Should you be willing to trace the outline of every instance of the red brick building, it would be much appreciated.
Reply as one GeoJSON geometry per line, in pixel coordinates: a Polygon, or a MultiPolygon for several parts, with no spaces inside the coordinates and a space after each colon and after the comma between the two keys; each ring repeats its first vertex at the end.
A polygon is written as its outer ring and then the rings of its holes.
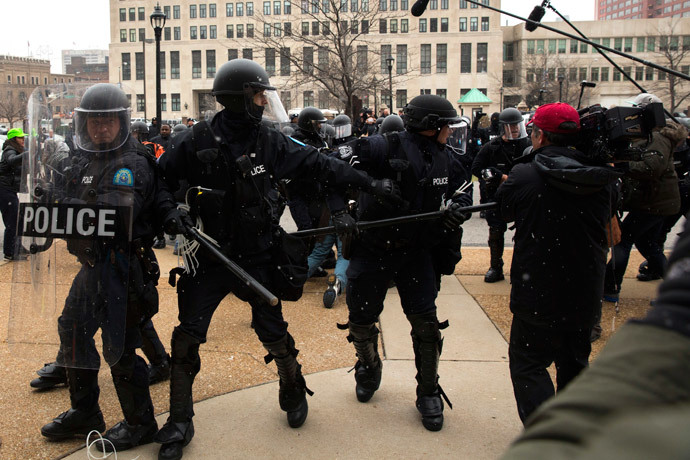
{"type": "Polygon", "coordinates": [[[670,17],[690,17],[690,0],[596,0],[595,7],[595,16],[597,20],[624,19],[636,19],[670,17]]]}

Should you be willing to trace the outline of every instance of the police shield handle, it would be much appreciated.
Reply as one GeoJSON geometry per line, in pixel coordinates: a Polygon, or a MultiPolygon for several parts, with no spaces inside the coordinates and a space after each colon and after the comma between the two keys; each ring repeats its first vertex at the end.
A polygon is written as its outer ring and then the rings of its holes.
{"type": "Polygon", "coordinates": [[[236,263],[223,254],[216,246],[199,233],[197,229],[192,227],[187,229],[190,236],[213,255],[218,260],[224,264],[233,274],[271,306],[278,306],[279,299],[250,275],[236,263]]]}
{"type": "MultiPolygon", "coordinates": [[[[445,214],[444,210],[430,212],[373,221],[361,221],[356,224],[356,230],[357,232],[371,228],[389,226],[437,219],[441,217],[445,214]]],[[[291,233],[291,235],[298,237],[312,237],[336,233],[335,226],[328,226],[319,228],[304,230],[291,233]]],[[[492,202],[459,208],[455,211],[463,213],[471,213],[493,209],[497,207],[497,203],[492,202]]]]}

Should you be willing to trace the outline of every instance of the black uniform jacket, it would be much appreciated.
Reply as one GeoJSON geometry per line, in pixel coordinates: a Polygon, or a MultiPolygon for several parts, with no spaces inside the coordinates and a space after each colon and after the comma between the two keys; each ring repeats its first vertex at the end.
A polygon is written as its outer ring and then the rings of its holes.
{"type": "MultiPolygon", "coordinates": [[[[466,193],[453,194],[463,185],[470,181],[469,173],[465,171],[457,155],[431,138],[404,131],[385,136],[379,135],[358,139],[350,143],[337,147],[340,157],[377,179],[388,178],[397,182],[400,187],[404,202],[400,204],[392,204],[366,193],[360,194],[359,215],[361,220],[374,220],[422,213],[440,210],[443,204],[449,200],[468,206],[472,204],[472,194],[466,193]]],[[[441,226],[436,220],[367,230],[361,239],[362,243],[384,248],[414,246],[420,245],[430,247],[438,243],[438,239],[443,237],[441,226]]]]}
{"type": "Polygon", "coordinates": [[[595,308],[601,302],[606,258],[606,226],[610,221],[616,200],[614,183],[621,174],[608,167],[587,166],[583,153],[565,147],[547,146],[536,151],[532,163],[516,165],[498,190],[496,196],[500,213],[507,222],[515,221],[514,251],[511,269],[511,312],[522,319],[540,326],[566,325],[574,328],[591,326],[595,308]]]}
{"type": "MultiPolygon", "coordinates": [[[[200,194],[194,192],[186,195],[192,199],[192,214],[198,213],[204,223],[204,231],[219,242],[223,251],[231,255],[244,255],[264,252],[272,246],[275,236],[271,230],[277,223],[274,211],[265,198],[280,179],[296,179],[321,183],[328,187],[343,188],[349,184],[357,188],[368,188],[371,184],[371,178],[334,158],[321,154],[315,149],[291,138],[274,129],[245,120],[238,120],[225,110],[217,114],[209,124],[203,123],[174,137],[169,151],[159,159],[169,187],[175,191],[181,179],[186,179],[191,187],[200,186],[207,189],[200,194]]],[[[331,211],[343,210],[345,205],[342,198],[339,203],[330,200],[331,211]]]]}

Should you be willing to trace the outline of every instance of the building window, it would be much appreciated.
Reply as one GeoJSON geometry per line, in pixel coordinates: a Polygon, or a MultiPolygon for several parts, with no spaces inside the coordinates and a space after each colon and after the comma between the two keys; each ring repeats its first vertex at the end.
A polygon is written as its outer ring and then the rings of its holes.
{"type": "Polygon", "coordinates": [[[199,30],[200,34],[200,36],[199,34],[200,39],[206,39],[207,37],[207,26],[200,26],[199,30]]]}
{"type": "Polygon", "coordinates": [[[178,93],[172,93],[171,96],[171,111],[175,112],[179,112],[181,110],[180,103],[180,94],[178,93]]]}
{"type": "Polygon", "coordinates": [[[122,80],[131,80],[131,66],[130,53],[122,53],[122,80]]]}
{"type": "Polygon", "coordinates": [[[396,73],[399,75],[407,73],[407,45],[401,44],[403,45],[396,45],[396,62],[395,60],[396,68],[396,73]]]}
{"type": "MultiPolygon", "coordinates": [[[[391,19],[390,22],[390,33],[397,33],[398,31],[398,20],[396,19],[391,19]]],[[[356,24],[356,21],[352,21],[353,24],[356,24]]]]}
{"type": "Polygon", "coordinates": [[[266,37],[270,37],[271,35],[271,25],[267,23],[264,23],[264,27],[263,36],[266,37]]]}
{"type": "Polygon", "coordinates": [[[461,73],[471,73],[472,45],[471,43],[461,43],[460,70],[461,73]]]}
{"type": "Polygon", "coordinates": [[[144,80],[144,58],[143,53],[138,52],[136,53],[135,54],[135,79],[138,80],[144,80]]]}
{"type": "Polygon", "coordinates": [[[253,60],[253,49],[249,48],[246,48],[242,50],[242,56],[244,59],[253,60]]]}
{"type": "Polygon", "coordinates": [[[201,50],[193,50],[192,53],[192,78],[196,79],[201,77],[201,50]]]}
{"type": "Polygon", "coordinates": [[[123,43],[127,41],[127,30],[125,29],[120,29],[120,42],[124,42],[123,43]]]}
{"type": "Polygon", "coordinates": [[[291,54],[290,52],[290,48],[281,48],[280,53],[280,76],[290,76],[290,58],[291,54]]]}
{"type": "Polygon", "coordinates": [[[129,20],[130,21],[135,21],[136,19],[136,15],[135,8],[129,8],[128,12],[129,20]]]}
{"type": "Polygon", "coordinates": [[[447,44],[436,44],[436,73],[447,73],[447,44]]]}
{"type": "Polygon", "coordinates": [[[447,98],[447,90],[445,89],[437,89],[436,91],[436,95],[445,99],[447,98]]]}
{"type": "Polygon", "coordinates": [[[161,51],[160,54],[159,64],[160,74],[160,78],[165,80],[166,76],[166,56],[164,51],[161,51]]]}
{"type": "Polygon", "coordinates": [[[170,41],[171,39],[171,28],[169,27],[165,27],[163,33],[163,39],[166,41],[170,41]]]}
{"type": "Polygon", "coordinates": [[[136,111],[140,112],[144,112],[145,110],[145,102],[144,95],[142,94],[137,94],[136,97],[136,111]]]}
{"type": "Polygon", "coordinates": [[[421,33],[427,32],[427,19],[425,18],[420,18],[419,20],[419,24],[418,31],[421,33]]]}
{"type": "Polygon", "coordinates": [[[385,19],[380,19],[379,22],[379,33],[383,34],[387,33],[387,20],[385,19]]]}
{"type": "Polygon", "coordinates": [[[119,19],[122,23],[123,22],[127,20],[127,15],[126,8],[120,8],[119,11],[119,19]]]}
{"type": "Polygon", "coordinates": [[[431,73],[431,44],[422,44],[420,47],[420,74],[427,74],[431,73]]]}
{"type": "Polygon", "coordinates": [[[226,17],[233,17],[234,15],[234,4],[232,3],[226,3],[226,17]]]}
{"type": "Polygon", "coordinates": [[[228,24],[227,26],[226,24],[226,38],[234,38],[234,27],[232,24],[228,24]]]}
{"type": "Polygon", "coordinates": [[[238,50],[236,49],[228,49],[228,61],[239,58],[238,57],[238,50]]]}
{"type": "Polygon", "coordinates": [[[281,13],[281,1],[279,0],[275,0],[273,3],[273,14],[276,15],[280,15],[281,13]]]}
{"type": "Polygon", "coordinates": [[[145,8],[143,7],[139,7],[138,10],[138,20],[143,21],[146,19],[145,16],[145,8]]]}
{"type": "Polygon", "coordinates": [[[601,81],[609,81],[609,68],[607,67],[602,67],[601,70],[601,81]]]}
{"type": "Polygon", "coordinates": [[[217,39],[217,27],[216,25],[212,25],[210,26],[209,27],[209,38],[212,39],[217,39]]]}
{"type": "Polygon", "coordinates": [[[441,18],[441,32],[448,32],[449,30],[449,22],[448,18],[441,18]]]}
{"type": "Polygon", "coordinates": [[[181,40],[181,27],[174,27],[173,30],[173,36],[174,40],[181,40]]]}
{"type": "Polygon", "coordinates": [[[210,5],[209,3],[209,17],[214,18],[217,16],[217,12],[216,5],[215,3],[211,3],[210,5]]]}
{"type": "Polygon", "coordinates": [[[215,77],[216,71],[216,54],[215,50],[206,50],[207,77],[207,78],[211,78],[215,77]]]}
{"type": "Polygon", "coordinates": [[[281,91],[280,96],[281,101],[286,110],[289,110],[291,107],[291,93],[288,91],[281,91]]]}
{"type": "Polygon", "coordinates": [[[247,24],[247,34],[246,34],[248,38],[254,38],[254,24],[247,24]]]}
{"type": "Polygon", "coordinates": [[[193,39],[191,40],[197,39],[197,26],[190,26],[190,39],[193,39]]]}
{"type": "Polygon", "coordinates": [[[407,103],[407,91],[405,90],[396,90],[396,107],[403,107],[408,104],[407,103]]]}
{"type": "Polygon", "coordinates": [[[137,40],[137,33],[136,29],[129,29],[129,41],[132,42],[136,42],[137,40]]]}
{"type": "Polygon", "coordinates": [[[303,94],[303,105],[306,107],[310,107],[314,106],[314,92],[312,91],[304,91],[303,94]]]}
{"type": "Polygon", "coordinates": [[[289,0],[284,0],[283,9],[285,15],[290,15],[291,13],[291,1],[289,0]]]}
{"type": "Polygon", "coordinates": [[[430,18],[429,23],[429,31],[432,33],[438,32],[438,19],[436,18],[430,18]]]}
{"type": "Polygon", "coordinates": [[[271,13],[271,8],[270,1],[264,1],[263,4],[263,14],[266,15],[270,15],[271,13]]]}
{"type": "MultiPolygon", "coordinates": [[[[408,33],[409,31],[409,20],[407,19],[401,19],[400,22],[400,29],[401,33],[408,33]]],[[[364,22],[366,21],[362,21],[362,33],[364,33],[364,22]]]]}
{"type": "Polygon", "coordinates": [[[590,71],[590,80],[594,82],[599,81],[599,68],[597,67],[592,67],[590,71]]]}
{"type": "Polygon", "coordinates": [[[202,18],[206,18],[206,5],[204,4],[200,4],[199,7],[199,17],[202,18]]]}
{"type": "Polygon", "coordinates": [[[174,5],[173,8],[173,19],[180,19],[180,6],[178,5],[174,5]]]}
{"type": "Polygon", "coordinates": [[[467,19],[466,17],[463,17],[459,18],[459,31],[462,32],[466,32],[467,30],[467,19]]]}
{"type": "Polygon", "coordinates": [[[275,49],[269,48],[265,48],[265,69],[270,77],[271,76],[275,75],[276,68],[275,57],[275,49]]]}
{"type": "Polygon", "coordinates": [[[387,64],[386,60],[392,53],[392,46],[390,45],[381,45],[380,52],[380,72],[383,73],[387,73],[387,64]]]}
{"type": "MultiPolygon", "coordinates": [[[[236,16],[238,17],[242,17],[244,14],[244,4],[242,3],[237,3],[236,6],[236,16]]],[[[249,12],[249,8],[250,2],[247,3],[248,7],[248,14],[249,12]]],[[[253,10],[253,5],[252,7],[252,12],[253,10]]],[[[249,13],[248,16],[250,15],[249,13]]]]}
{"type": "Polygon", "coordinates": [[[470,20],[470,31],[478,31],[478,18],[476,17],[471,17],[470,20]]]}
{"type": "Polygon", "coordinates": [[[161,112],[162,111],[167,111],[167,95],[165,94],[161,94],[160,99],[161,112]]]}
{"type": "Polygon", "coordinates": [[[510,62],[514,61],[514,53],[515,43],[504,43],[503,50],[503,60],[506,62],[510,62]]]}
{"type": "Polygon", "coordinates": [[[319,21],[312,21],[311,25],[312,35],[314,36],[318,36],[319,34],[319,25],[320,25],[319,21]]]}
{"type": "Polygon", "coordinates": [[[481,30],[484,31],[489,31],[489,17],[482,17],[481,20],[481,30]]]}
{"type": "Polygon", "coordinates": [[[171,60],[170,67],[171,79],[180,79],[180,66],[179,51],[170,51],[170,62],[171,60]]]}
{"type": "Polygon", "coordinates": [[[477,73],[486,73],[488,65],[487,61],[488,61],[488,43],[477,43],[477,70],[476,68],[477,73]]]}
{"type": "Polygon", "coordinates": [[[145,39],[145,35],[146,29],[144,28],[139,28],[138,31],[138,41],[144,41],[145,39]]]}
{"type": "MultiPolygon", "coordinates": [[[[247,11],[246,15],[249,16],[253,16],[254,13],[253,2],[247,2],[246,5],[246,11],[247,11]]],[[[238,16],[241,16],[241,14],[238,14],[238,16]]]]}
{"type": "Polygon", "coordinates": [[[236,35],[238,39],[244,37],[244,25],[242,24],[238,24],[236,30],[236,35]]]}
{"type": "Polygon", "coordinates": [[[566,53],[566,40],[564,39],[559,39],[558,42],[558,52],[559,54],[563,54],[566,53]]]}
{"type": "Polygon", "coordinates": [[[195,5],[190,5],[190,11],[189,15],[191,19],[193,19],[197,17],[197,6],[195,5]]]}

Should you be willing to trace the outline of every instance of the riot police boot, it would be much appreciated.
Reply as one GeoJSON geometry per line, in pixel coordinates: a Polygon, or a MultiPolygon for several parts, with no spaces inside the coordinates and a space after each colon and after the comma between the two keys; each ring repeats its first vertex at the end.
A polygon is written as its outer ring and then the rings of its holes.
{"type": "Polygon", "coordinates": [[[435,312],[416,315],[407,315],[412,327],[411,333],[417,372],[416,406],[422,417],[422,424],[429,431],[440,431],[443,426],[443,413],[444,405],[442,397],[452,409],[452,405],[438,383],[438,368],[443,342],[440,329],[447,327],[447,322],[439,323],[435,312]]]}
{"type": "Polygon", "coordinates": [[[306,398],[307,392],[310,396],[314,393],[307,388],[305,380],[301,373],[301,365],[295,360],[299,352],[295,347],[294,340],[289,333],[276,342],[262,343],[268,352],[264,359],[267,364],[271,361],[275,360],[279,376],[279,402],[281,409],[287,412],[287,419],[290,427],[295,428],[302,426],[308,416],[308,404],[306,398]]]}
{"type": "Polygon", "coordinates": [[[151,362],[148,366],[149,384],[152,385],[164,381],[169,380],[171,372],[170,365],[170,357],[167,353],[164,359],[159,363],[155,364],[151,362]]]}
{"type": "Polygon", "coordinates": [[[646,282],[649,281],[657,280],[662,278],[662,274],[661,274],[654,270],[650,269],[647,261],[645,260],[640,264],[637,276],[636,277],[638,281],[646,282]]]}
{"type": "Polygon", "coordinates": [[[181,458],[183,448],[190,443],[194,435],[192,387],[194,380],[200,369],[199,340],[176,327],[173,332],[172,341],[170,396],[170,415],[165,424],[154,437],[155,442],[162,444],[158,458],[162,460],[176,460],[181,458]]]}
{"type": "Polygon", "coordinates": [[[67,411],[60,414],[51,422],[45,425],[41,429],[41,434],[45,437],[52,441],[68,439],[77,436],[86,436],[92,431],[104,432],[105,428],[105,423],[102,414],[98,406],[90,412],[85,412],[81,410],[72,408],[67,411]]]}
{"type": "Polygon", "coordinates": [[[143,445],[153,442],[155,436],[158,431],[158,423],[154,420],[149,422],[136,425],[129,425],[126,421],[122,421],[106,431],[103,435],[103,439],[110,442],[97,442],[96,447],[99,451],[110,452],[114,451],[119,452],[143,445]]]}
{"type": "Polygon", "coordinates": [[[58,440],[70,438],[76,436],[86,436],[92,429],[102,433],[105,429],[104,419],[98,404],[98,400],[100,392],[98,385],[98,369],[87,369],[65,368],[70,396],[71,409],[61,414],[50,423],[43,426],[41,430],[42,435],[52,440],[58,440]]]}
{"type": "Polygon", "coordinates": [[[353,343],[358,360],[355,366],[356,395],[359,402],[368,402],[379,388],[382,375],[382,362],[378,353],[378,339],[379,331],[375,324],[358,325],[349,322],[349,333],[348,340],[353,343]]]}
{"type": "Polygon", "coordinates": [[[45,390],[53,388],[59,385],[67,385],[67,375],[64,367],[58,366],[56,362],[51,363],[46,363],[42,368],[37,371],[39,377],[31,380],[30,385],[33,388],[41,390],[45,390]]]}
{"type": "Polygon", "coordinates": [[[489,232],[489,238],[488,243],[490,251],[490,268],[485,275],[484,280],[487,283],[494,283],[505,279],[503,272],[503,262],[502,257],[504,249],[504,235],[502,231],[494,229],[490,227],[489,232]]]}
{"type": "Polygon", "coordinates": [[[335,274],[330,274],[327,279],[328,287],[324,293],[323,298],[323,303],[325,308],[332,308],[336,301],[340,295],[342,289],[340,279],[337,278],[335,274]]]}

